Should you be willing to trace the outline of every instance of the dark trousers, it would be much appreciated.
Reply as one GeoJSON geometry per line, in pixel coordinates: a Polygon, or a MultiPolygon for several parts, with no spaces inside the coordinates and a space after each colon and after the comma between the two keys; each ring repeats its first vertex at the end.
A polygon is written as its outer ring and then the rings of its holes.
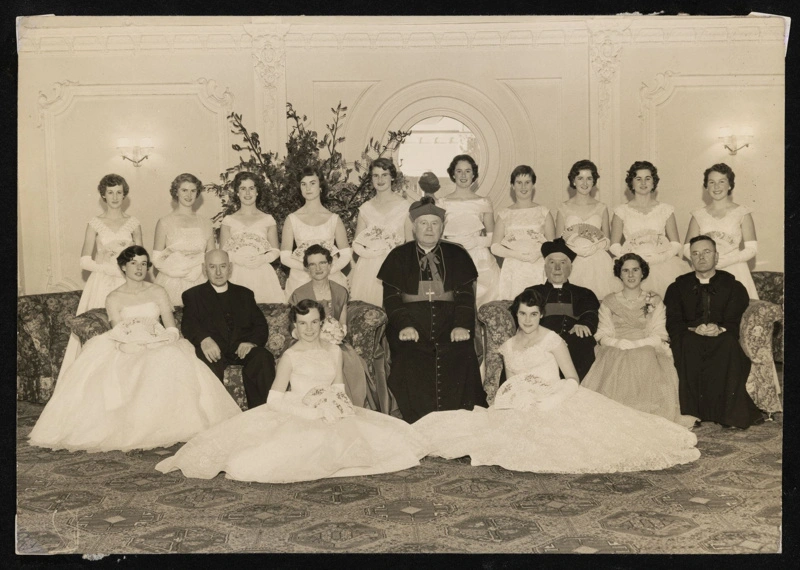
{"type": "Polygon", "coordinates": [[[234,351],[224,352],[219,360],[213,363],[208,361],[200,347],[196,347],[196,356],[203,361],[222,382],[225,370],[230,364],[243,365],[242,375],[248,409],[251,409],[266,402],[268,394],[274,380],[276,372],[274,358],[271,352],[263,347],[256,346],[250,350],[244,359],[239,358],[234,351]]]}

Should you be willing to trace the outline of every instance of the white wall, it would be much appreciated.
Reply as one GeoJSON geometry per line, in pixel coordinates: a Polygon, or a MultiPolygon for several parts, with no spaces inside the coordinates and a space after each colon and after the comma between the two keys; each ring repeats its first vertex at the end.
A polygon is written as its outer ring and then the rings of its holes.
{"type": "MultiPolygon", "coordinates": [[[[82,288],[84,279],[77,264],[86,221],[103,210],[95,186],[104,173],[124,175],[132,187],[127,211],[142,220],[145,247],[151,248],[156,220],[170,211],[169,182],[185,170],[210,183],[236,159],[226,117],[231,110],[244,115],[245,126],[260,133],[265,149],[283,153],[288,127],[284,113],[287,100],[321,133],[338,101],[348,106],[343,153],[349,161],[358,157],[367,141],[437,114],[462,120],[475,134],[488,155],[480,166],[480,194],[490,197],[497,209],[509,204],[508,176],[514,165],[531,164],[538,174],[536,200],[552,208],[568,197],[566,173],[574,161],[589,157],[601,167],[598,198],[612,207],[624,202],[624,172],[633,160],[652,159],[661,177],[659,199],[675,205],[680,233],[685,233],[691,210],[703,205],[702,171],[715,162],[726,161],[737,173],[734,200],[753,208],[760,249],[754,269],[783,271],[783,213],[784,23],[778,18],[623,17],[440,18],[115,18],[36,17],[19,20],[19,224],[20,292],[27,294],[82,288]],[[155,150],[139,169],[119,157],[114,146],[119,137],[154,139],[155,150]],[[730,157],[716,138],[719,126],[753,128],[752,146],[730,157]]],[[[219,209],[216,200],[208,194],[198,212],[211,216],[219,209]]]]}

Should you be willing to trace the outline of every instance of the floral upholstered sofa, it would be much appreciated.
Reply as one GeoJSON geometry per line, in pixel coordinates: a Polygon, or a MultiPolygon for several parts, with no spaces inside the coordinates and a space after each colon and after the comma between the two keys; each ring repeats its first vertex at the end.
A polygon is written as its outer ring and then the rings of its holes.
{"type": "MultiPolygon", "coordinates": [[[[753,272],[760,300],[752,301],[742,317],[740,329],[740,344],[753,363],[747,385],[747,390],[760,409],[770,414],[782,411],[781,396],[776,385],[774,362],[783,362],[783,303],[784,299],[783,272],[753,272]]],[[[483,326],[486,367],[484,385],[488,402],[492,403],[497,390],[502,366],[502,359],[497,351],[500,345],[515,333],[514,323],[508,308],[511,304],[511,300],[501,300],[485,304],[478,310],[478,319],[483,326]]]]}
{"type": "MultiPolygon", "coordinates": [[[[17,400],[46,404],[52,394],[71,331],[84,343],[95,336],[111,329],[105,309],[94,309],[75,317],[81,290],[69,292],[22,296],[18,298],[17,351],[17,400]]],[[[366,361],[377,383],[386,383],[386,356],[381,342],[387,321],[386,315],[382,308],[360,301],[351,301],[348,305],[348,331],[346,339],[366,361]]],[[[267,347],[277,360],[292,343],[288,304],[258,304],[268,321],[269,337],[267,347]]],[[[223,383],[242,409],[247,409],[240,366],[228,366],[223,383]]],[[[182,307],[176,307],[174,315],[179,328],[182,316],[182,307]]]]}

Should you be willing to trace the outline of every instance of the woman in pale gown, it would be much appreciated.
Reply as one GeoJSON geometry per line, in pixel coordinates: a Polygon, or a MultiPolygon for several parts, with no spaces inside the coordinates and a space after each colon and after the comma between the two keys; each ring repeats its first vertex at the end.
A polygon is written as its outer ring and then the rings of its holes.
{"type": "Polygon", "coordinates": [[[503,259],[499,280],[499,299],[512,299],[528,286],[545,283],[544,263],[540,249],[543,242],[552,240],[555,235],[554,221],[548,208],[532,201],[535,190],[536,174],[529,165],[519,165],[511,173],[511,197],[515,204],[499,211],[493,233],[492,253],[503,259]]]}
{"type": "Polygon", "coordinates": [[[755,257],[758,251],[756,233],[750,209],[733,202],[731,195],[735,185],[735,174],[728,165],[721,163],[712,166],[704,172],[704,188],[709,194],[711,202],[708,206],[692,211],[692,215],[684,244],[684,256],[690,260],[689,247],[690,240],[698,235],[708,235],[714,239],[720,257],[715,268],[729,272],[744,285],[751,299],[758,299],[757,291],[748,266],[749,260],[755,257]],[[743,242],[743,249],[739,248],[743,242]]]}
{"type": "Polygon", "coordinates": [[[372,185],[376,192],[375,196],[360,206],[352,249],[359,257],[350,277],[350,295],[353,300],[360,300],[382,307],[383,297],[382,282],[377,279],[377,274],[389,251],[398,245],[413,239],[408,211],[411,203],[398,194],[392,191],[392,185],[397,176],[397,170],[391,159],[377,158],[370,166],[372,185]]]}
{"type": "Polygon", "coordinates": [[[632,409],[580,385],[566,345],[559,335],[539,325],[542,299],[535,290],[526,290],[517,297],[510,309],[518,326],[517,333],[499,347],[509,378],[498,390],[493,405],[488,408],[476,407],[471,411],[461,410],[430,413],[413,424],[433,448],[430,454],[450,459],[470,455],[472,465],[497,465],[510,470],[549,473],[604,473],[662,469],[696,460],[701,454],[696,448],[696,436],[690,431],[664,418],[632,409]],[[559,379],[559,369],[563,372],[565,379],[559,379]]]}
{"type": "Polygon", "coordinates": [[[239,407],[209,368],[195,356],[195,349],[189,341],[179,338],[168,293],[161,287],[145,281],[150,263],[148,252],[140,246],[129,246],[116,259],[126,281],[107,296],[106,307],[113,329],[88,341],[80,355],[58,383],[29,437],[31,445],[53,449],[82,450],[93,452],[167,447],[190,438],[213,425],[241,413],[239,407]]]}
{"type": "Polygon", "coordinates": [[[577,254],[569,279],[570,283],[591,289],[600,301],[610,293],[622,290],[621,282],[614,275],[612,258],[607,251],[610,245],[609,235],[610,231],[608,210],[604,204],[591,196],[599,177],[596,165],[587,159],[574,163],[568,174],[569,185],[575,191],[575,195],[568,200],[559,205],[556,217],[556,235],[563,237],[568,246],[577,254]]]}
{"type": "Polygon", "coordinates": [[[276,222],[272,216],[263,212],[257,208],[257,202],[265,190],[265,184],[259,176],[250,172],[240,172],[234,177],[232,202],[240,207],[234,213],[224,217],[220,229],[220,248],[228,252],[232,266],[231,282],[252,289],[257,303],[283,303],[285,299],[284,293],[275,270],[271,265],[280,255],[276,222]]]}
{"type": "Polygon", "coordinates": [[[450,177],[456,186],[456,190],[446,197],[438,200],[438,205],[446,210],[443,239],[460,244],[468,251],[478,271],[476,295],[476,307],[497,299],[500,269],[497,262],[489,249],[492,243],[492,233],[494,229],[494,220],[492,204],[488,199],[476,195],[472,188],[478,177],[478,165],[470,155],[462,154],[453,158],[447,170],[450,177]]]}
{"type": "Polygon", "coordinates": [[[599,310],[599,323],[595,337],[600,346],[596,350],[596,360],[580,385],[637,410],[661,416],[687,428],[694,426],[696,418],[681,414],[678,393],[679,381],[675,367],[666,329],[666,310],[662,299],[653,292],[645,293],[641,288],[642,280],[647,278],[649,271],[648,263],[635,253],[627,253],[614,261],[613,273],[623,284],[623,290],[604,297],[599,310]]]}
{"type": "Polygon", "coordinates": [[[174,455],[156,465],[157,470],[164,472],[180,469],[186,477],[209,479],[224,471],[229,479],[270,483],[283,483],[393,472],[416,466],[427,451],[422,440],[410,425],[390,416],[353,406],[345,394],[342,377],[341,360],[342,351],[336,346],[320,339],[321,326],[325,316],[324,309],[315,301],[306,299],[291,308],[291,317],[298,332],[299,341],[285,351],[278,364],[276,376],[265,405],[254,408],[193,438],[174,455]]]}
{"type": "Polygon", "coordinates": [[[327,183],[318,170],[311,167],[305,167],[298,176],[299,189],[305,204],[287,217],[283,227],[280,258],[283,265],[291,269],[285,285],[284,293],[287,301],[297,287],[309,282],[311,278],[303,264],[304,253],[306,248],[314,243],[322,245],[334,255],[334,262],[331,267],[330,279],[348,289],[348,280],[341,270],[349,265],[352,258],[352,250],[348,243],[346,230],[339,216],[324,207],[321,201],[327,190],[327,183]]]}
{"type": "Polygon", "coordinates": [[[153,257],[153,264],[158,271],[155,282],[166,289],[173,306],[183,306],[181,295],[185,290],[206,281],[202,268],[205,252],[215,248],[215,241],[211,220],[196,214],[195,207],[198,195],[203,186],[201,180],[189,173],[182,173],[171,182],[170,193],[177,206],[172,213],[158,220],[155,231],[153,257]]]}
{"type": "Polygon", "coordinates": [[[654,195],[659,182],[659,178],[656,167],[648,161],[636,161],[629,169],[626,176],[627,187],[633,194],[633,199],[615,209],[611,227],[611,244],[609,251],[616,257],[632,252],[636,253],[646,260],[650,266],[650,275],[642,284],[643,290],[654,292],[663,298],[667,288],[679,276],[691,271],[691,267],[680,257],[683,248],[679,238],[673,206],[655,200],[654,195]]]}
{"type": "MultiPolygon", "coordinates": [[[[98,190],[107,210],[102,214],[91,219],[87,226],[80,261],[81,269],[91,272],[81,295],[76,314],[79,315],[91,309],[104,307],[107,295],[126,281],[116,262],[116,258],[123,249],[131,245],[142,245],[142,232],[139,220],[123,212],[123,203],[129,192],[129,186],[124,178],[116,174],[108,174],[102,178],[98,185],[98,190]],[[96,250],[94,259],[91,253],[96,250]]],[[[60,379],[82,350],[80,340],[73,332],[70,336],[58,377],[60,379]]]]}

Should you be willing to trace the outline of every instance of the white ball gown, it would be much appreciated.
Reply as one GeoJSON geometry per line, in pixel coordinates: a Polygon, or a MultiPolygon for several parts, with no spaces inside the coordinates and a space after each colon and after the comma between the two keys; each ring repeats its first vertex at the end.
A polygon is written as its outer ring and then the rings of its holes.
{"type": "Polygon", "coordinates": [[[549,473],[604,473],[662,469],[696,460],[700,456],[693,433],[664,418],[629,408],[602,395],[581,387],[573,380],[560,380],[558,366],[552,351],[565,342],[555,333],[549,330],[540,342],[523,350],[512,350],[513,336],[500,347],[510,379],[498,391],[493,404],[488,410],[477,406],[473,411],[460,410],[431,413],[412,424],[434,448],[431,454],[449,459],[469,455],[472,465],[498,465],[510,470],[549,473]]]}
{"type": "MultiPolygon", "coordinates": [[[[327,221],[319,225],[309,225],[301,221],[295,213],[291,213],[286,217],[286,222],[291,224],[296,246],[291,256],[302,263],[305,250],[312,244],[320,244],[334,254],[338,252],[335,242],[335,234],[337,223],[340,219],[337,214],[332,214],[327,221]]],[[[296,288],[312,280],[307,271],[291,268],[285,285],[284,294],[287,302],[296,288]]],[[[330,272],[329,279],[340,284],[349,290],[348,278],[340,270],[330,272]]]]}
{"type": "MultiPolygon", "coordinates": [[[[270,483],[283,483],[392,472],[416,466],[427,451],[423,440],[409,424],[385,414],[354,407],[354,414],[329,423],[322,419],[311,419],[271,409],[268,404],[257,407],[198,435],[187,443],[173,456],[156,465],[156,469],[165,473],[179,468],[186,477],[209,479],[224,471],[229,479],[270,483]]],[[[304,397],[317,390],[329,388],[335,379],[337,367],[341,366],[341,351],[337,345],[323,343],[324,348],[304,351],[287,350],[281,358],[291,358],[290,391],[283,396],[301,407],[304,397]]]]}
{"type": "Polygon", "coordinates": [[[257,303],[285,303],[285,295],[275,270],[266,260],[265,254],[273,248],[268,239],[267,234],[268,228],[277,224],[270,214],[266,214],[257,221],[251,224],[247,225],[234,216],[226,216],[221,223],[230,229],[230,238],[224,248],[228,252],[234,268],[230,277],[231,282],[248,288],[253,291],[257,303]]]}
{"type": "MultiPolygon", "coordinates": [[[[122,250],[134,244],[133,233],[140,225],[140,221],[131,215],[128,220],[116,231],[111,230],[100,218],[94,217],[89,221],[89,225],[96,233],[96,255],[93,261],[102,265],[104,270],[94,271],[89,276],[80,298],[76,314],[79,315],[91,309],[105,307],[105,301],[108,294],[125,283],[125,279],[117,263],[116,258],[122,250]]],[[[58,379],[62,378],[65,372],[81,352],[81,345],[80,340],[76,335],[71,333],[59,373],[58,379]]]]}
{"type": "Polygon", "coordinates": [[[208,239],[201,228],[194,227],[190,228],[176,228],[166,235],[166,247],[172,251],[166,256],[162,255],[152,261],[159,271],[154,282],[165,288],[173,305],[182,307],[183,303],[181,296],[185,290],[205,282],[207,280],[202,271],[206,247],[208,239]]]}
{"type": "Polygon", "coordinates": [[[737,280],[744,285],[751,299],[759,299],[758,294],[747,262],[739,262],[724,264],[724,256],[735,251],[739,251],[739,246],[742,241],[741,223],[744,216],[751,213],[749,209],[741,205],[736,208],[728,211],[724,217],[719,219],[709,214],[704,207],[693,211],[692,215],[698,224],[700,233],[713,238],[716,243],[718,252],[720,256],[720,261],[717,265],[716,269],[722,269],[734,275],[737,280]]]}
{"type": "MultiPolygon", "coordinates": [[[[504,222],[504,237],[500,244],[510,249],[521,252],[532,251],[540,252],[542,243],[547,242],[544,231],[549,209],[541,205],[532,208],[516,209],[504,208],[498,212],[498,218],[504,222]]],[[[544,261],[541,257],[534,262],[524,261],[505,256],[500,270],[499,283],[499,299],[509,300],[513,299],[527,287],[545,283],[544,261]]]]}
{"type": "Polygon", "coordinates": [[[500,269],[488,246],[467,247],[473,238],[480,237],[486,231],[481,217],[487,213],[492,214],[493,210],[489,199],[481,198],[466,200],[456,200],[443,198],[438,201],[438,205],[446,210],[443,239],[465,246],[473,261],[478,271],[476,294],[476,306],[479,307],[485,303],[499,299],[499,285],[500,269]]]}
{"type": "Polygon", "coordinates": [[[622,246],[623,253],[633,252],[644,258],[650,266],[650,274],[642,283],[642,289],[646,291],[652,291],[663,298],[668,286],[674,282],[677,277],[691,271],[690,265],[676,255],[670,253],[670,239],[664,234],[667,221],[674,212],[674,208],[670,205],[663,203],[659,203],[646,215],[625,204],[618,206],[613,213],[624,222],[623,231],[625,242],[622,246]]]}
{"type": "Polygon", "coordinates": [[[209,368],[196,357],[193,345],[185,339],[173,340],[158,321],[159,309],[154,301],[123,307],[121,314],[123,320],[110,331],[89,340],[78,358],[58,382],[52,395],[30,435],[31,445],[53,449],[82,450],[93,452],[167,447],[190,438],[211,426],[241,413],[239,407],[209,368]]]}
{"type": "Polygon", "coordinates": [[[411,203],[406,200],[399,200],[384,214],[379,211],[370,200],[359,207],[359,218],[365,221],[365,229],[355,237],[354,242],[376,253],[374,257],[368,257],[360,256],[350,276],[350,297],[354,300],[361,300],[380,307],[383,303],[383,289],[382,282],[377,278],[377,274],[390,250],[405,242],[405,221],[408,217],[408,211],[411,203]]]}
{"type": "Polygon", "coordinates": [[[559,211],[564,219],[565,229],[562,236],[567,245],[578,255],[572,263],[572,270],[569,277],[570,283],[584,287],[593,291],[599,300],[603,300],[607,295],[623,290],[622,282],[614,276],[613,269],[614,261],[607,251],[611,241],[602,232],[602,224],[603,214],[606,207],[603,203],[598,203],[588,217],[584,218],[574,211],[566,201],[559,206],[559,211]]]}

